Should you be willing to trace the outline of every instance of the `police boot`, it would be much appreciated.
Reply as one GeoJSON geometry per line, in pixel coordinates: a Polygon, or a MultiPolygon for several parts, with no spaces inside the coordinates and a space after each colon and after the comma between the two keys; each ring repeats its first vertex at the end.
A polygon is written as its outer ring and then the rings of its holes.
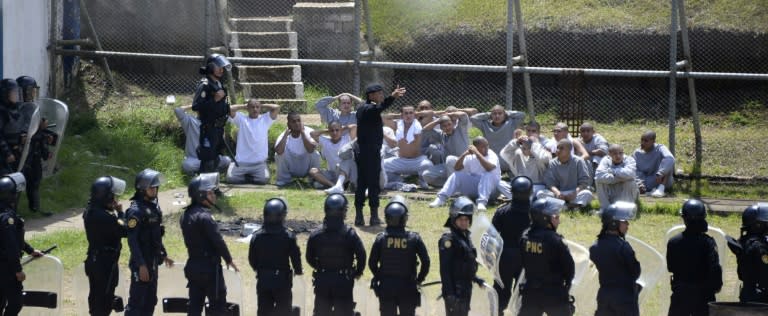
{"type": "Polygon", "coordinates": [[[356,212],[354,225],[357,226],[363,226],[365,225],[364,221],[364,217],[363,213],[362,208],[356,208],[356,212]]]}
{"type": "Polygon", "coordinates": [[[378,216],[378,209],[376,208],[371,208],[371,215],[370,222],[370,226],[376,226],[381,225],[381,221],[378,216]]]}

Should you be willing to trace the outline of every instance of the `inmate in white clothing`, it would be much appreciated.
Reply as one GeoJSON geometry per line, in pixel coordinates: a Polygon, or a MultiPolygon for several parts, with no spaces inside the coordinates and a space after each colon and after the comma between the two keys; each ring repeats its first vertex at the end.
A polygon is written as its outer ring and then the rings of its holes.
{"type": "Polygon", "coordinates": [[[438,195],[442,200],[446,200],[455,193],[459,193],[467,196],[471,198],[477,198],[477,203],[482,203],[487,204],[491,196],[496,190],[501,178],[501,171],[497,155],[489,148],[485,159],[490,163],[496,166],[488,172],[474,155],[466,155],[463,162],[464,169],[455,172],[449,176],[438,195]]]}
{"type": "MultiPolygon", "coordinates": [[[[303,142],[302,135],[294,137],[286,131],[279,136],[274,146],[280,143],[283,137],[288,137],[283,154],[275,154],[277,165],[277,175],[276,184],[279,186],[285,185],[291,181],[293,177],[307,177],[311,168],[320,168],[320,155],[317,151],[307,152],[303,142]]],[[[314,130],[305,126],[303,132],[309,138],[309,133],[314,130]]]]}
{"type": "Polygon", "coordinates": [[[595,180],[597,193],[601,208],[605,208],[613,203],[618,201],[633,202],[638,198],[639,191],[635,181],[636,165],[634,158],[625,155],[620,164],[614,164],[610,156],[607,156],[602,159],[596,170],[595,180]]]}

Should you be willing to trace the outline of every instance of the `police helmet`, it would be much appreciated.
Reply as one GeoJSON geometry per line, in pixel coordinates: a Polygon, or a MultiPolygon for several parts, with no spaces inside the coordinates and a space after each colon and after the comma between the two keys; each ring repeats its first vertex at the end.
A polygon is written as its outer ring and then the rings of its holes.
{"type": "Polygon", "coordinates": [[[26,99],[27,94],[29,89],[40,88],[37,84],[36,80],[33,78],[29,76],[24,75],[17,78],[16,81],[19,86],[21,90],[22,97],[26,98],[25,99],[24,101],[32,101],[26,99]]]}
{"type": "Polygon", "coordinates": [[[523,176],[518,176],[513,179],[510,184],[513,197],[513,200],[522,201],[529,201],[530,199],[531,193],[533,186],[531,179],[527,177],[523,176]]]}
{"type": "Polygon", "coordinates": [[[126,187],[126,183],[124,180],[110,176],[103,176],[96,179],[91,186],[91,203],[100,206],[104,206],[113,200],[115,196],[123,194],[126,187]]]}
{"type": "Polygon", "coordinates": [[[465,216],[469,217],[471,224],[472,217],[475,210],[475,204],[467,196],[461,196],[454,200],[451,205],[449,209],[449,217],[444,226],[447,227],[451,227],[455,221],[459,216],[465,216]]]}
{"type": "Polygon", "coordinates": [[[742,229],[748,229],[753,227],[757,222],[757,217],[759,213],[760,204],[755,204],[745,208],[742,214],[742,229]]]}
{"type": "Polygon", "coordinates": [[[284,221],[287,214],[287,205],[286,201],[281,198],[271,198],[265,202],[263,210],[263,214],[264,224],[278,224],[282,225],[284,221]]]}
{"type": "Polygon", "coordinates": [[[26,185],[26,181],[24,176],[21,172],[16,172],[0,177],[0,202],[11,204],[16,203],[17,198],[18,194],[24,190],[26,185]]]}
{"type": "Polygon", "coordinates": [[[4,104],[9,103],[9,97],[11,93],[16,93],[18,96],[19,90],[19,86],[16,80],[7,78],[0,81],[0,101],[4,104]]]}
{"type": "Polygon", "coordinates": [[[163,180],[161,173],[155,170],[147,168],[138,173],[135,180],[135,189],[138,191],[142,191],[147,189],[151,187],[158,187],[162,184],[163,180]]]}
{"type": "Polygon", "coordinates": [[[697,199],[689,199],[684,203],[680,212],[684,220],[702,220],[706,218],[706,207],[702,201],[697,199]]]}
{"type": "Polygon", "coordinates": [[[759,203],[758,206],[758,210],[756,218],[757,221],[763,223],[768,224],[768,203],[759,203]]]}
{"type": "Polygon", "coordinates": [[[603,229],[614,230],[618,229],[620,222],[627,222],[630,220],[634,219],[637,211],[637,207],[635,203],[631,202],[618,201],[605,208],[601,213],[601,220],[603,227],[603,229]]]}
{"type": "Polygon", "coordinates": [[[348,203],[346,197],[342,194],[335,193],[328,196],[325,201],[324,206],[324,210],[325,216],[330,217],[343,217],[347,211],[347,207],[348,203]]]}
{"type": "Polygon", "coordinates": [[[209,55],[206,59],[206,63],[205,67],[201,68],[201,72],[205,72],[201,74],[209,75],[213,73],[215,67],[219,68],[223,68],[227,71],[230,71],[232,69],[232,65],[226,57],[217,53],[209,55]]]}
{"type": "Polygon", "coordinates": [[[200,203],[207,199],[207,192],[216,190],[218,188],[219,180],[219,173],[203,173],[193,178],[190,182],[188,186],[188,196],[192,199],[192,203],[200,203]]]}
{"type": "Polygon", "coordinates": [[[550,197],[538,199],[532,204],[529,213],[530,218],[533,226],[542,227],[550,227],[551,219],[554,216],[559,215],[565,204],[566,201],[550,197]]]}
{"type": "Polygon", "coordinates": [[[384,210],[385,217],[385,221],[388,227],[405,227],[408,217],[408,210],[405,198],[397,194],[386,206],[384,210]]]}

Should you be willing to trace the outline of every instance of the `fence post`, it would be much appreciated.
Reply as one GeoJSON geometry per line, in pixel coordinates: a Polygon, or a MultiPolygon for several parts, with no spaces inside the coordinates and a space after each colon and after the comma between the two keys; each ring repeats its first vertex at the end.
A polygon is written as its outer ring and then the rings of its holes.
{"type": "Polygon", "coordinates": [[[678,6],[677,0],[671,0],[671,18],[670,33],[669,68],[670,72],[669,79],[668,122],[669,127],[668,144],[670,152],[675,156],[675,150],[676,100],[677,52],[677,42],[678,18],[677,14],[678,10],[677,6],[678,6]]]}
{"type": "MultiPolygon", "coordinates": [[[[85,17],[87,26],[94,39],[97,50],[103,51],[98,35],[94,27],[86,6],[85,0],[80,0],[80,9],[83,16],[85,17]]],[[[115,88],[115,82],[112,74],[106,57],[103,57],[102,60],[105,72],[112,88],[115,88]]]]}
{"type": "Polygon", "coordinates": [[[505,106],[507,110],[512,110],[513,102],[513,79],[514,57],[513,50],[514,34],[513,30],[514,20],[513,0],[507,0],[507,25],[506,32],[507,30],[506,43],[506,67],[507,65],[506,77],[505,106]]]}
{"type": "MultiPolygon", "coordinates": [[[[696,180],[700,179],[701,175],[702,151],[702,138],[699,117],[694,79],[688,76],[687,80],[689,96],[690,108],[692,115],[694,131],[695,149],[695,156],[693,171],[693,175],[696,180]]],[[[679,0],[679,16],[681,27],[681,34],[684,59],[683,65],[687,74],[693,70],[692,63],[690,45],[687,26],[687,20],[685,8],[685,0],[679,0]]],[[[696,193],[698,191],[698,180],[697,183],[696,193]]]]}
{"type": "Polygon", "coordinates": [[[354,17],[354,44],[352,45],[354,50],[353,55],[354,60],[353,69],[353,85],[351,90],[353,95],[360,96],[360,60],[361,56],[360,52],[361,44],[360,36],[361,30],[361,0],[355,0],[354,17]]]}
{"type": "MultiPolygon", "coordinates": [[[[525,31],[524,24],[520,2],[520,0],[512,0],[514,3],[515,16],[517,24],[518,37],[520,49],[521,62],[523,67],[528,67],[528,61],[527,46],[525,38],[525,31]]],[[[523,72],[523,80],[529,120],[534,120],[535,114],[535,110],[533,102],[532,90],[529,72],[523,72]]]]}

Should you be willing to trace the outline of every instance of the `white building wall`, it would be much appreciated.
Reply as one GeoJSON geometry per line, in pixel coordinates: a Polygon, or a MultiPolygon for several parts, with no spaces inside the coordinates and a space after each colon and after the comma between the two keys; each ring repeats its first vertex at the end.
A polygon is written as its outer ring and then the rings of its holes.
{"type": "Polygon", "coordinates": [[[41,88],[40,93],[41,98],[47,96],[50,77],[50,61],[47,49],[49,42],[49,32],[51,5],[49,0],[2,0],[2,35],[3,45],[2,60],[3,64],[2,71],[2,78],[16,78],[22,75],[28,75],[34,77],[41,88]]]}

